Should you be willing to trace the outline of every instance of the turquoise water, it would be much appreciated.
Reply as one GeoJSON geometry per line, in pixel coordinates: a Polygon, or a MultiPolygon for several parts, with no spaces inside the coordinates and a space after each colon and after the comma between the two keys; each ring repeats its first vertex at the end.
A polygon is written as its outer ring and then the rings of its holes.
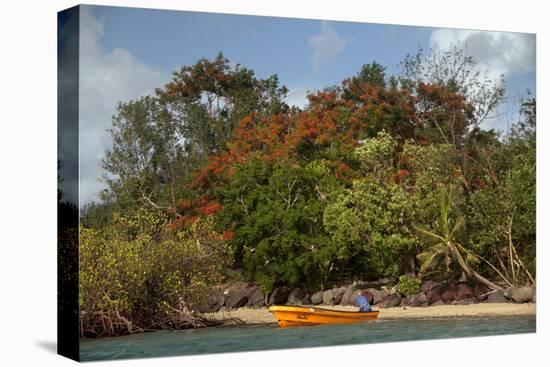
{"type": "Polygon", "coordinates": [[[86,361],[200,354],[248,351],[272,349],[311,347],[373,343],[478,336],[489,336],[509,334],[532,333],[536,331],[535,316],[515,317],[469,318],[406,320],[378,320],[350,325],[327,325],[281,329],[275,324],[256,326],[215,328],[178,331],[159,331],[122,337],[87,340],[80,343],[81,351],[81,360],[86,361]]]}

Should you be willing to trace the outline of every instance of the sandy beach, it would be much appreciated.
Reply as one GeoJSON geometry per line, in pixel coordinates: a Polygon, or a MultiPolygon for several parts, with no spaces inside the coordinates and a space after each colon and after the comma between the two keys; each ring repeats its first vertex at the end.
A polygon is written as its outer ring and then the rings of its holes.
{"type": "MultiPolygon", "coordinates": [[[[521,304],[503,303],[479,303],[481,304],[459,305],[446,305],[423,307],[397,307],[393,308],[379,309],[379,319],[397,319],[430,318],[467,317],[500,316],[536,315],[536,304],[532,303],[521,304]]],[[[235,318],[240,320],[246,324],[257,324],[272,323],[276,322],[272,314],[265,308],[254,309],[250,308],[237,308],[239,309],[206,314],[205,316],[219,320],[235,318]]],[[[323,308],[337,310],[354,311],[358,308],[351,306],[320,306],[323,308]]],[[[378,310],[375,306],[373,309],[378,310]]]]}

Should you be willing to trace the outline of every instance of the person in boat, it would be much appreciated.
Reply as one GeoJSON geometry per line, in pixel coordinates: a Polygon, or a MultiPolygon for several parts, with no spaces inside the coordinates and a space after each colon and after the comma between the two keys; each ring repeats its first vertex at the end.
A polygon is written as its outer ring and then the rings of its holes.
{"type": "Polygon", "coordinates": [[[359,308],[359,312],[368,312],[372,311],[371,306],[374,297],[372,293],[368,291],[363,291],[365,292],[362,292],[356,297],[355,302],[356,306],[359,308]]]}

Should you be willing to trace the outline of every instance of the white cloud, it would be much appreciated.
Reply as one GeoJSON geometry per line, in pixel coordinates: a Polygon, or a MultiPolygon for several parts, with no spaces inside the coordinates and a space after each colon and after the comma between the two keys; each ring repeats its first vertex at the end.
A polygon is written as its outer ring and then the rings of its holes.
{"type": "Polygon", "coordinates": [[[162,86],[169,80],[169,76],[139,61],[131,52],[126,49],[119,48],[106,51],[101,42],[104,34],[104,19],[99,19],[93,15],[93,8],[81,5],[80,22],[80,91],[79,95],[80,145],[80,201],[83,203],[98,199],[96,194],[106,186],[98,179],[105,173],[102,169],[102,161],[105,150],[111,146],[111,138],[106,130],[111,127],[111,117],[115,112],[117,103],[137,98],[154,92],[154,88],[162,86]]]}
{"type": "Polygon", "coordinates": [[[309,46],[313,49],[312,58],[314,70],[318,70],[323,63],[325,63],[339,54],[344,50],[347,41],[337,33],[330,27],[330,23],[327,21],[321,21],[321,30],[319,34],[314,35],[309,38],[309,46]]]}
{"type": "Polygon", "coordinates": [[[484,129],[495,129],[505,133],[519,117],[519,108],[521,100],[525,93],[525,89],[515,91],[514,88],[524,88],[520,85],[508,85],[511,75],[530,72],[534,71],[536,66],[536,40],[534,34],[450,29],[439,29],[432,32],[430,39],[430,47],[444,50],[457,46],[465,50],[465,56],[471,56],[477,63],[477,71],[496,81],[503,74],[507,84],[507,89],[504,99],[491,115],[486,118],[481,125],[484,129]]]}
{"type": "Polygon", "coordinates": [[[289,91],[286,96],[285,101],[289,106],[295,106],[303,109],[308,103],[307,95],[311,88],[298,86],[289,88],[289,91]]]}
{"type": "Polygon", "coordinates": [[[503,135],[507,133],[512,126],[514,124],[519,120],[521,105],[525,97],[525,94],[519,91],[513,91],[507,90],[505,102],[496,107],[495,113],[488,117],[481,125],[481,127],[488,130],[493,129],[501,132],[503,135]]]}
{"type": "Polygon", "coordinates": [[[457,45],[463,48],[467,56],[471,56],[478,62],[480,69],[488,72],[490,76],[497,76],[503,73],[506,77],[511,74],[525,72],[529,72],[535,70],[535,36],[532,34],[465,30],[447,29],[438,29],[431,33],[430,44],[433,48],[437,46],[442,50],[446,49],[453,45],[457,45]]]}

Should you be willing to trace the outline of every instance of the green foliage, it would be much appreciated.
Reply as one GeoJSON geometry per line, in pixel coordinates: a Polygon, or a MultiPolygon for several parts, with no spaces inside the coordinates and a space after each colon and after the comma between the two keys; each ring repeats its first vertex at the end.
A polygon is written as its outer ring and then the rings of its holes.
{"type": "Polygon", "coordinates": [[[421,285],[422,283],[420,279],[415,278],[406,276],[406,275],[399,276],[399,280],[396,286],[396,291],[403,295],[407,296],[421,292],[421,285]]]}
{"type": "Polygon", "coordinates": [[[172,81],[163,88],[157,90],[157,94],[170,111],[175,125],[185,141],[185,150],[189,156],[201,161],[209,156],[220,153],[226,150],[226,144],[231,141],[235,129],[241,119],[252,113],[257,113],[261,115],[269,115],[285,112],[289,107],[283,102],[287,92],[287,88],[280,85],[277,75],[273,75],[266,79],[258,79],[253,71],[239,64],[232,68],[229,60],[220,53],[212,61],[204,58],[198,60],[193,66],[185,66],[173,73],[172,81]]]}
{"type": "Polygon", "coordinates": [[[465,249],[455,242],[456,239],[464,228],[465,221],[465,217],[455,213],[458,209],[455,202],[456,192],[456,187],[441,187],[438,192],[439,196],[439,216],[435,222],[431,226],[431,230],[417,226],[417,231],[425,236],[427,240],[427,244],[422,251],[417,256],[420,262],[420,273],[421,275],[428,270],[435,268],[440,268],[441,265],[445,265],[443,272],[447,273],[451,272],[450,266],[453,261],[467,263],[478,262],[477,257],[473,256],[465,249]],[[464,259],[462,252],[466,255],[464,259]]]}
{"type": "Polygon", "coordinates": [[[506,137],[477,127],[503,98],[502,81],[483,78],[477,72],[475,61],[458,49],[406,57],[402,75],[386,77],[386,68],[374,62],[341,84],[310,95],[306,110],[291,109],[283,102],[288,89],[280,85],[276,75],[260,80],[251,70],[239,65],[232,67],[222,53],[212,60],[203,59],[174,73],[172,81],[153,95],[119,105],[112,127],[113,147],[106,152],[104,167],[109,173],[104,203],[87,206],[81,219],[81,301],[86,332],[104,335],[131,332],[140,327],[186,327],[197,321],[192,312],[203,304],[208,285],[217,282],[226,268],[231,266],[230,276],[256,281],[266,295],[279,285],[306,287],[313,291],[355,278],[369,279],[402,274],[417,274],[419,278],[401,277],[397,288],[404,296],[418,292],[421,276],[469,277],[498,289],[491,280],[517,285],[534,281],[536,226],[536,100],[525,101],[520,120],[506,137]]]}
{"type": "Polygon", "coordinates": [[[355,151],[355,155],[362,164],[364,177],[354,181],[351,189],[345,189],[334,195],[334,198],[324,211],[323,223],[332,240],[339,248],[337,252],[342,260],[352,264],[356,273],[369,277],[395,275],[408,266],[407,259],[418,245],[418,241],[411,226],[411,222],[415,215],[415,208],[410,196],[402,185],[393,182],[395,140],[382,131],[377,138],[370,139],[355,151]]]}
{"type": "Polygon", "coordinates": [[[414,213],[407,194],[400,186],[394,185],[384,188],[375,182],[365,179],[354,182],[353,188],[340,194],[325,210],[324,221],[326,230],[332,235],[332,239],[340,248],[337,252],[347,259],[356,259],[356,271],[369,277],[396,275],[400,271],[405,270],[407,254],[418,247],[418,241],[410,227],[410,221],[414,213]]]}
{"type": "Polygon", "coordinates": [[[212,231],[212,220],[201,220],[186,230],[173,233],[164,229],[167,218],[142,209],[133,217],[116,216],[112,224],[100,230],[80,228],[80,305],[85,335],[118,335],[146,328],[180,327],[193,326],[191,311],[204,303],[208,285],[219,281],[227,254],[222,239],[212,231]]]}
{"type": "Polygon", "coordinates": [[[372,63],[363,65],[359,73],[351,78],[344,81],[342,89],[343,89],[343,95],[346,99],[358,101],[368,88],[372,86],[379,86],[384,87],[386,86],[385,75],[386,67],[383,66],[374,61],[372,63]]]}
{"type": "Polygon", "coordinates": [[[259,272],[256,276],[256,280],[260,286],[261,290],[263,294],[268,295],[273,291],[274,287],[274,279],[270,275],[263,272],[259,272]]]}
{"type": "Polygon", "coordinates": [[[120,105],[112,121],[113,125],[110,131],[113,141],[113,145],[106,153],[103,163],[103,168],[111,174],[105,178],[110,190],[103,193],[103,199],[115,203],[118,210],[133,213],[140,208],[154,209],[175,215],[175,198],[182,173],[190,167],[191,162],[184,159],[185,153],[181,134],[173,123],[170,113],[160,102],[158,98],[147,96],[135,101],[131,101],[120,105]]]}
{"type": "MultiPolygon", "coordinates": [[[[426,54],[420,47],[415,55],[408,54],[401,62],[402,73],[398,77],[400,85],[415,91],[422,83],[429,85],[444,86],[450,93],[457,93],[464,97],[469,104],[475,107],[473,113],[469,115],[466,124],[468,126],[478,126],[492,113],[502,100],[505,94],[504,75],[494,79],[488,77],[488,70],[480,70],[479,66],[475,59],[467,54],[463,47],[458,44],[454,44],[446,50],[442,50],[436,47],[426,54]]],[[[450,119],[446,119],[452,123],[457,123],[450,119]]]]}
{"type": "Polygon", "coordinates": [[[256,78],[253,71],[239,65],[232,68],[228,60],[221,53],[213,60],[201,59],[192,66],[185,66],[173,74],[173,80],[163,88],[157,90],[156,96],[148,96],[118,105],[117,112],[112,119],[112,127],[109,131],[113,141],[112,147],[106,151],[103,167],[109,174],[104,177],[110,189],[103,193],[102,199],[114,203],[117,210],[134,213],[139,208],[155,209],[177,219],[177,199],[188,195],[185,185],[189,183],[190,177],[189,172],[199,168],[209,156],[223,152],[227,149],[227,143],[231,141],[236,127],[241,119],[250,114],[267,115],[283,113],[289,108],[284,102],[287,91],[286,87],[280,85],[276,74],[264,80],[256,78]]]}
{"type": "Polygon", "coordinates": [[[114,207],[113,203],[107,201],[101,203],[93,202],[85,205],[81,210],[81,214],[80,223],[83,227],[88,228],[94,228],[98,229],[107,226],[112,221],[113,217],[113,213],[114,207]]]}
{"type": "Polygon", "coordinates": [[[304,167],[290,163],[282,163],[274,166],[256,160],[255,163],[240,167],[233,176],[229,185],[219,190],[218,194],[224,206],[221,217],[222,223],[233,225],[234,233],[231,243],[235,254],[236,266],[245,266],[251,277],[261,283],[265,293],[275,285],[282,283],[292,285],[309,284],[315,287],[328,279],[328,273],[334,270],[335,253],[336,249],[323,231],[322,222],[323,211],[326,203],[321,197],[338,183],[331,175],[327,175],[328,167],[321,161],[312,162],[304,167]]]}
{"type": "MultiPolygon", "coordinates": [[[[421,273],[426,270],[431,268],[441,263],[444,258],[448,273],[451,261],[455,261],[462,272],[465,276],[472,278],[494,290],[502,290],[502,288],[476,271],[474,267],[482,261],[489,265],[491,268],[496,270],[495,266],[472,250],[461,244],[458,240],[459,233],[464,229],[465,223],[465,217],[455,213],[457,208],[455,204],[456,191],[453,186],[440,188],[440,214],[438,220],[435,224],[433,230],[417,227],[418,231],[432,240],[432,243],[419,254],[417,256],[421,262],[421,273]]],[[[499,274],[509,283],[500,272],[499,274]]]]}
{"type": "Polygon", "coordinates": [[[467,227],[471,232],[470,243],[477,251],[493,261],[510,282],[521,284],[531,281],[529,274],[535,274],[536,210],[536,168],[535,103],[531,100],[524,103],[523,118],[512,130],[508,144],[478,146],[480,165],[485,173],[482,187],[472,194],[472,203],[469,209],[472,220],[467,227]]]}
{"type": "Polygon", "coordinates": [[[392,173],[394,164],[394,157],[397,144],[396,140],[384,131],[382,131],[377,134],[376,138],[372,138],[367,140],[359,147],[355,151],[355,156],[361,163],[364,172],[374,175],[380,180],[388,180],[392,173]]]}
{"type": "Polygon", "coordinates": [[[366,140],[355,151],[354,155],[360,162],[362,178],[354,181],[352,188],[335,195],[334,199],[324,212],[324,227],[331,235],[334,242],[339,244],[341,251],[347,253],[355,273],[370,277],[393,276],[406,272],[415,272],[417,268],[416,256],[424,245],[415,228],[418,223],[431,223],[436,220],[438,213],[438,203],[437,189],[439,185],[453,181],[452,147],[445,145],[420,146],[407,141],[400,150],[397,140],[384,131],[378,133],[377,137],[366,140]]]}

